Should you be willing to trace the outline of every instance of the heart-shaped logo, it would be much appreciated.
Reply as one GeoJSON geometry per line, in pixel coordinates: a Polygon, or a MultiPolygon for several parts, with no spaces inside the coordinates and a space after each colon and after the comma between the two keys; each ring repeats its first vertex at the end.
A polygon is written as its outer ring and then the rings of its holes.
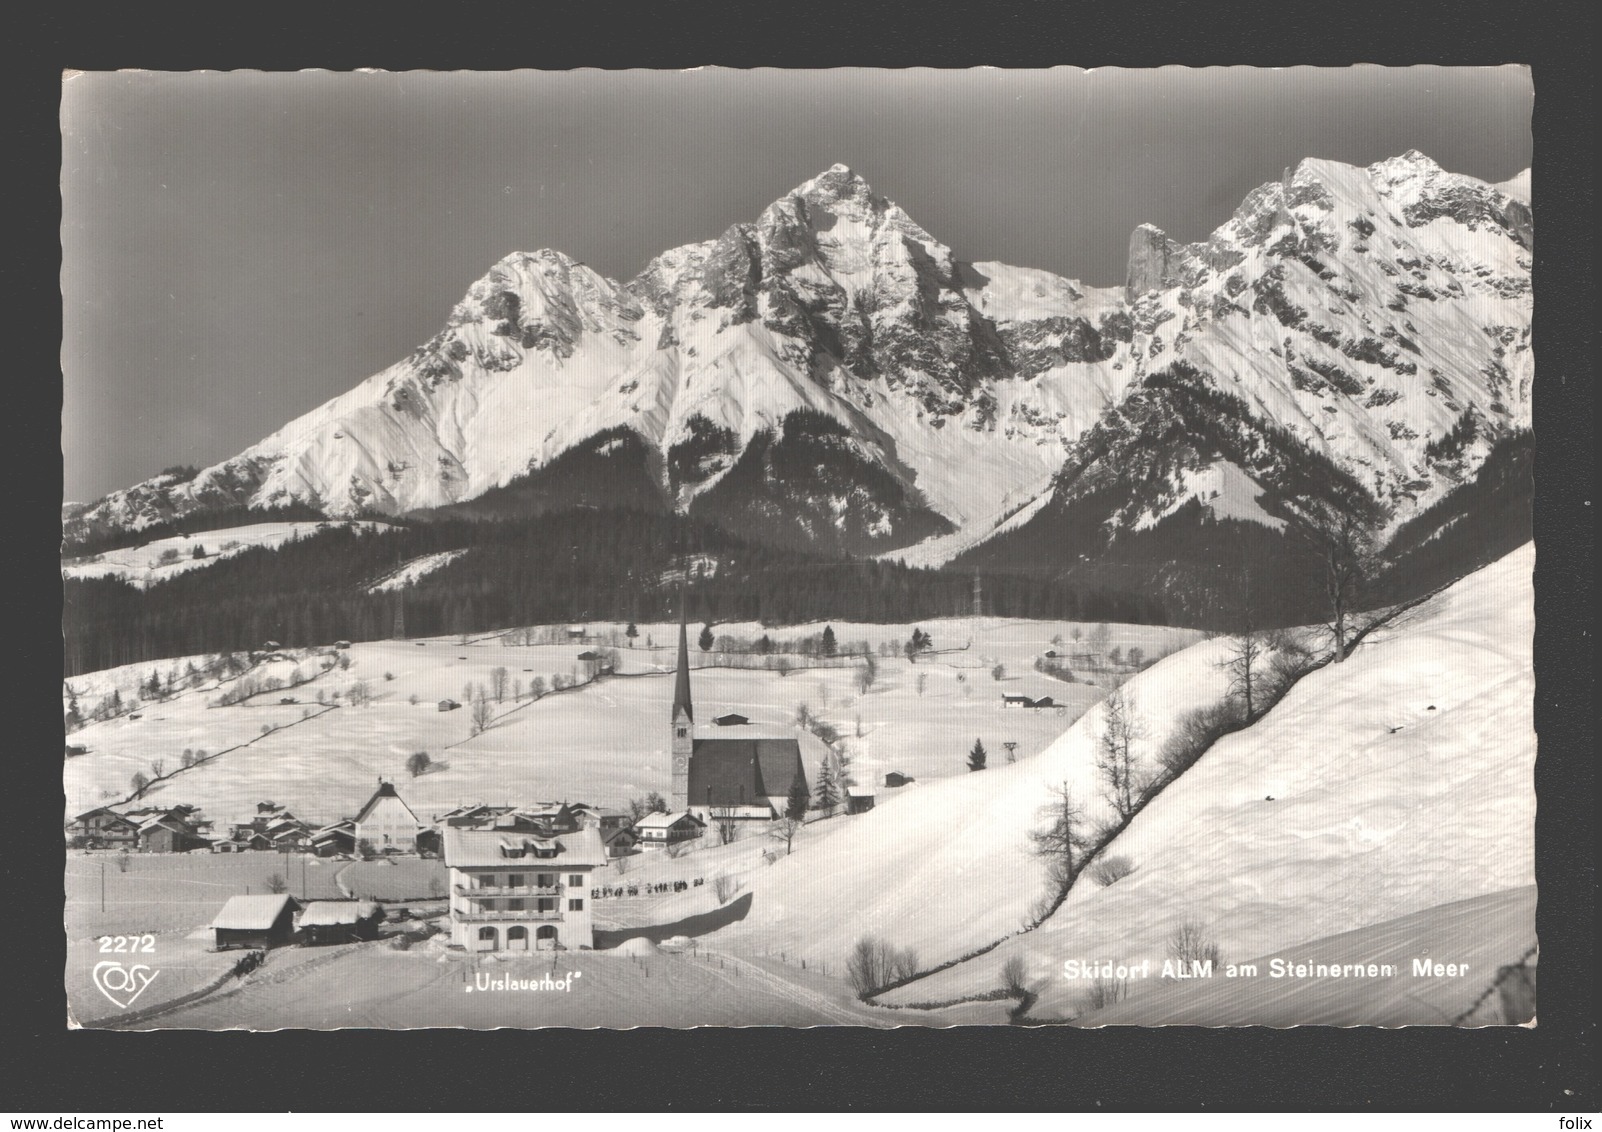
{"type": "Polygon", "coordinates": [[[127,1009],[142,993],[159,973],[143,963],[126,968],[120,961],[102,961],[95,966],[92,973],[94,983],[104,996],[121,1009],[127,1009]]]}

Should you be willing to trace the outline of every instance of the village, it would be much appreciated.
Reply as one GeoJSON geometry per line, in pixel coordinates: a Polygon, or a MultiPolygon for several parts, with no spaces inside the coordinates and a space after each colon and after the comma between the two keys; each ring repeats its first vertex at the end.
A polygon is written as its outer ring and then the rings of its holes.
{"type": "MultiPolygon", "coordinates": [[[[340,806],[332,784],[314,791],[311,808],[290,800],[242,800],[237,782],[217,801],[221,769],[278,737],[275,728],[223,758],[183,759],[178,773],[138,774],[132,795],[73,813],[66,826],[69,935],[77,947],[104,947],[106,939],[158,937],[169,952],[180,938],[191,973],[153,989],[135,1007],[82,1015],[84,1024],[128,1024],[165,1009],[180,1017],[195,986],[246,985],[255,971],[293,968],[299,954],[342,954],[349,948],[433,951],[475,964],[525,953],[702,953],[699,937],[744,915],[744,874],[806,847],[823,831],[916,788],[928,762],[875,758],[895,747],[867,742],[861,715],[849,730],[824,718],[826,709],[856,705],[817,685],[817,704],[780,723],[772,710],[697,710],[691,681],[717,680],[715,705],[729,703],[713,650],[691,649],[689,627],[657,626],[673,666],[651,659],[649,672],[672,684],[672,700],[658,708],[657,740],[634,758],[663,772],[635,795],[488,800],[502,783],[487,774],[477,779],[481,799],[443,803],[436,788],[448,763],[412,754],[400,767],[386,766],[340,806]],[[699,901],[692,913],[655,915],[656,904],[689,893],[699,901]]],[[[1062,731],[1072,698],[1046,694],[1042,685],[1064,681],[1055,644],[1030,634],[1030,692],[1014,692],[1002,658],[957,656],[973,673],[956,672],[952,693],[971,720],[1030,720],[1022,730],[1025,756],[1062,731]],[[980,677],[998,691],[975,696],[980,677]]],[[[211,703],[249,712],[296,706],[312,685],[350,672],[348,658],[372,648],[339,641],[306,657],[272,640],[255,653],[250,670],[218,683],[211,703]]],[[[905,642],[883,641],[876,650],[817,659],[820,671],[865,696],[864,665],[906,675],[879,677],[877,693],[934,700],[929,680],[953,678],[922,628],[905,642]]],[[[533,651],[573,653],[577,694],[626,678],[635,654],[607,646],[618,636],[573,626],[548,630],[533,651]]],[[[467,685],[460,695],[390,701],[448,722],[477,690],[467,685]]],[[[163,706],[158,699],[83,729],[88,737],[116,736],[163,706]]],[[[976,737],[954,752],[950,774],[984,767],[984,742],[976,737]]],[[[998,765],[1017,761],[1020,743],[1004,732],[989,738],[998,765]]],[[[837,964],[832,978],[841,1004],[857,1010],[837,964]]],[[[1100,691],[1080,682],[1076,714],[1100,691]]],[[[823,979],[827,958],[800,969],[823,979]]],[[[896,730],[894,719],[875,727],[880,740],[896,730]]],[[[70,770],[92,763],[69,749],[70,770]]],[[[492,733],[494,720],[471,731],[481,741],[492,733]]],[[[1159,631],[1139,630],[1149,649],[1159,631]]],[[[583,790],[583,781],[551,784],[583,790]]],[[[369,706],[347,694],[347,707],[369,706]]]]}
{"type": "MultiPolygon", "coordinates": [[[[1275,833],[1325,818],[1326,782],[1360,792],[1370,764],[1348,760],[1328,774],[1307,748],[1355,678],[1375,682],[1362,714],[1342,724],[1405,794],[1420,739],[1479,753],[1458,767],[1439,805],[1492,788],[1511,797],[1522,765],[1464,737],[1482,714],[1526,702],[1519,667],[1488,648],[1476,672],[1486,696],[1413,681],[1405,698],[1386,691],[1421,642],[1484,622],[1478,641],[1524,640],[1500,595],[1524,563],[1514,555],[1383,628],[1348,663],[1307,666],[1317,628],[1286,635],[1262,673],[1290,672],[1288,703],[1239,731],[1233,639],[1159,626],[1069,624],[976,616],[912,625],[665,625],[520,628],[464,638],[264,646],[240,666],[197,657],[189,685],[141,665],[89,674],[63,691],[92,717],[69,732],[65,796],[100,800],[68,810],[66,867],[67,993],[76,1026],[182,1028],[1001,1024],[1024,1013],[1085,1026],[1161,1006],[1166,1015],[1220,1009],[1218,998],[1090,986],[1052,977],[1055,954],[1097,954],[1127,937],[1159,959],[1181,936],[1249,960],[1350,949],[1451,952],[1474,970],[1519,963],[1532,894],[1518,861],[1476,872],[1448,913],[1426,918],[1406,886],[1353,873],[1355,935],[1332,910],[1313,924],[1295,891],[1247,916],[1186,920],[1198,883],[1221,908],[1251,889],[1235,879],[1299,856],[1322,863],[1328,840],[1289,837],[1260,865],[1239,856],[1211,825],[1275,833]]],[[[1501,1009],[1475,979],[1429,990],[1376,983],[1363,996],[1275,998],[1286,1011],[1399,1022],[1501,1009]]],[[[1439,828],[1458,847],[1500,835],[1458,822],[1439,828]]]]}

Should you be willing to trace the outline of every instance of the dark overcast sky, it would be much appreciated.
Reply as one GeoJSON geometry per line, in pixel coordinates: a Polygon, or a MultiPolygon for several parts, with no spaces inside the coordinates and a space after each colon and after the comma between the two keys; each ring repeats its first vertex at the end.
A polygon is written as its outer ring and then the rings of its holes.
{"type": "Polygon", "coordinates": [[[1225,220],[1246,192],[1308,155],[1365,165],[1416,147],[1449,169],[1498,182],[1530,165],[1532,86],[1525,68],[1382,69],[758,71],[342,74],[95,73],[73,76],[62,88],[65,497],[84,501],[178,463],[209,464],[228,456],[402,357],[436,331],[469,284],[510,251],[555,247],[617,279],[629,279],[662,249],[714,237],[836,161],[850,165],[962,258],[1043,268],[1099,285],[1122,282],[1129,231],[1150,221],[1182,240],[1200,239],[1225,220]]]}

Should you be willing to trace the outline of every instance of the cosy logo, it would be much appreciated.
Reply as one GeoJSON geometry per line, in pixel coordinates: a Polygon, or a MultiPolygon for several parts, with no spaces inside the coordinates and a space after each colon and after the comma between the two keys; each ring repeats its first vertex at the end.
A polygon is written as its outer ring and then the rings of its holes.
{"type": "Polygon", "coordinates": [[[92,974],[95,985],[107,999],[122,1009],[128,1009],[159,973],[143,963],[127,967],[117,961],[102,961],[94,967],[92,974]]]}

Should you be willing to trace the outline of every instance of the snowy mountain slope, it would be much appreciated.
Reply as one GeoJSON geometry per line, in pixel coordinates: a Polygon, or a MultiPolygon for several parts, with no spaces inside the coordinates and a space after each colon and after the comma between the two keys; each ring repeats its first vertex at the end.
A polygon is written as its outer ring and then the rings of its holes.
{"type": "MultiPolygon", "coordinates": [[[[1168,934],[1186,917],[1202,921],[1227,962],[1245,960],[1457,901],[1534,883],[1532,592],[1533,546],[1527,546],[1458,583],[1371,637],[1343,664],[1328,666],[1305,677],[1269,715],[1248,730],[1227,736],[1137,816],[1107,851],[1131,859],[1136,871],[1106,889],[1082,880],[1049,922],[987,954],[889,995],[888,1001],[938,1000],[993,988],[1005,960],[1021,955],[1042,996],[1032,1012],[1041,1017],[1073,1017],[1086,983],[1063,978],[1064,958],[1163,961],[1168,934]]],[[[965,887],[944,898],[926,890],[925,902],[989,899],[965,887]]],[[[1001,829],[987,835],[990,853],[1002,854],[1015,835],[1001,829]]],[[[1164,663],[1194,669],[1200,646],[1164,663]]],[[[1129,685],[1146,704],[1158,703],[1137,681],[1129,685]]],[[[1055,746],[1030,761],[1045,764],[1059,751],[1055,746]]]]}
{"type": "Polygon", "coordinates": [[[425,555],[409,560],[368,587],[368,593],[391,592],[399,591],[416,584],[420,579],[456,560],[468,552],[464,550],[450,550],[425,555]]]}
{"type": "MultiPolygon", "coordinates": [[[[75,579],[115,577],[144,588],[191,570],[207,567],[252,547],[277,547],[290,540],[308,536],[330,524],[310,522],[278,522],[256,524],[156,539],[139,546],[106,551],[95,555],[64,561],[62,568],[63,577],[75,579]]],[[[353,524],[370,530],[383,528],[385,524],[370,521],[353,524]]]]}
{"type": "Polygon", "coordinates": [[[1535,942],[1536,888],[1532,885],[1449,903],[1251,959],[1259,974],[1183,981],[1153,979],[1132,983],[1128,999],[1083,1015],[1084,1025],[1264,1025],[1282,1027],[1311,1024],[1380,1026],[1461,1024],[1490,1025],[1506,1023],[1498,996],[1482,997],[1502,966],[1517,962],[1535,942]],[[1288,971],[1294,965],[1390,964],[1396,974],[1356,978],[1276,977],[1272,972],[1275,959],[1288,971]],[[1414,960],[1439,957],[1466,968],[1466,973],[1454,976],[1415,977],[1412,967],[1414,960]]]}
{"type": "MultiPolygon", "coordinates": [[[[80,509],[68,527],[137,526],[206,507],[304,500],[337,515],[442,507],[520,482],[591,437],[627,430],[652,453],[661,488],[682,507],[791,526],[791,535],[855,551],[980,531],[1037,496],[1066,464],[1071,481],[1102,469],[1137,485],[1109,519],[1118,526],[1154,520],[1191,497],[1209,502],[1228,461],[1270,492],[1285,462],[1327,460],[1383,501],[1414,509],[1472,470],[1491,438],[1528,421],[1531,216],[1515,178],[1508,193],[1410,154],[1364,169],[1311,159],[1255,192],[1207,242],[1182,247],[1147,225],[1134,233],[1125,288],[1094,288],[1041,271],[985,262],[966,264],[846,166],[834,166],[716,239],[663,252],[629,283],[617,283],[555,251],[511,254],[471,287],[438,334],[405,359],[190,481],[162,475],[80,509]],[[1207,436],[1168,438],[1156,453],[1117,444],[1140,433],[1125,418],[1173,413],[1153,385],[1178,372],[1225,399],[1214,410],[1246,437],[1245,451],[1222,454],[1207,436]],[[1286,435],[1275,453],[1254,453],[1269,426],[1286,435]]],[[[1234,512],[1254,513],[1250,493],[1230,492],[1234,512]]]]}
{"type": "MultiPolygon", "coordinates": [[[[1094,780],[1094,762],[1105,709],[1098,703],[1039,755],[1008,765],[993,757],[989,770],[919,784],[881,799],[872,812],[815,826],[821,835],[801,851],[745,877],[754,902],[747,918],[714,936],[715,943],[736,950],[782,950],[842,962],[857,938],[869,933],[917,951],[925,966],[947,961],[1018,930],[1047,886],[1041,864],[1030,855],[1026,832],[1046,823],[1039,813],[1053,786],[1066,781],[1097,816],[1104,815],[1094,780]]],[[[1154,665],[1124,685],[1146,714],[1155,745],[1179,715],[1222,697],[1228,682],[1216,663],[1224,654],[1223,641],[1204,641],[1154,665]]],[[[698,911],[699,894],[685,894],[683,908],[698,911]]],[[[681,905],[664,905],[664,916],[681,905]]],[[[972,738],[958,737],[964,749],[972,738]]]]}

